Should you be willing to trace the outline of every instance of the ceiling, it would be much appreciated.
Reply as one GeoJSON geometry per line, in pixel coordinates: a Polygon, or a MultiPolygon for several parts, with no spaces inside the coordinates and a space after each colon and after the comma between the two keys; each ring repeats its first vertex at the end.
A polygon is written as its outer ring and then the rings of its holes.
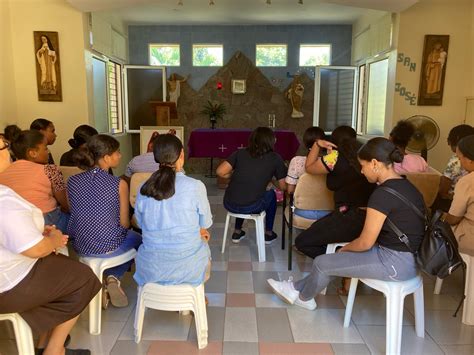
{"type": "Polygon", "coordinates": [[[99,11],[118,18],[128,24],[159,24],[163,25],[222,24],[351,24],[369,9],[392,12],[400,12],[417,2],[419,0],[303,0],[303,4],[298,4],[298,0],[270,0],[271,5],[267,4],[265,0],[213,0],[215,5],[209,6],[209,0],[182,0],[183,6],[178,5],[179,0],[66,0],[73,6],[83,12],[92,12],[99,11]]]}

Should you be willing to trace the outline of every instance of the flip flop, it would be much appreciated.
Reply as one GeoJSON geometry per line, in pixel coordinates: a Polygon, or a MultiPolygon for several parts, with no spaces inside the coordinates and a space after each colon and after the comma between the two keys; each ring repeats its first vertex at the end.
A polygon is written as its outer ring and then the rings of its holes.
{"type": "Polygon", "coordinates": [[[107,289],[110,299],[110,301],[114,307],[120,308],[127,307],[128,305],[128,299],[125,293],[120,286],[120,282],[116,277],[112,276],[108,276],[107,279],[107,289]]]}

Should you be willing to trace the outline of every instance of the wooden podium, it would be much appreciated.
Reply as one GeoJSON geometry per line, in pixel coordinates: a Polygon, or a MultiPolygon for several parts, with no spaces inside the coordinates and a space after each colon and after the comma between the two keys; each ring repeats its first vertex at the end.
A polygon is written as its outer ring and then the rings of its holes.
{"type": "Polygon", "coordinates": [[[156,126],[170,126],[170,119],[177,119],[177,113],[176,104],[173,102],[153,101],[149,101],[150,104],[155,112],[156,118],[156,126]]]}

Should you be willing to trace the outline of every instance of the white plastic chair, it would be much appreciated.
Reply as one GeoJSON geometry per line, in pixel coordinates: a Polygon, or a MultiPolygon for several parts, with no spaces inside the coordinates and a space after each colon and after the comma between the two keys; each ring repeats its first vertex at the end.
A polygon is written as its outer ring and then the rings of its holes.
{"type": "MultiPolygon", "coordinates": [[[[109,258],[85,257],[80,257],[79,261],[89,266],[102,284],[104,270],[123,264],[135,258],[137,252],[134,248],[118,256],[109,258]]],[[[102,292],[102,288],[91,301],[89,305],[89,330],[90,334],[97,335],[101,334],[101,314],[102,292]]]]}
{"type": "Polygon", "coordinates": [[[143,287],[139,287],[134,326],[135,332],[135,342],[138,343],[141,341],[145,311],[146,308],[168,311],[192,311],[194,314],[198,344],[198,348],[202,349],[206,347],[208,343],[208,329],[204,290],[204,284],[194,287],[190,285],[173,285],[165,286],[153,283],[146,283],[143,287]]]}
{"type": "Polygon", "coordinates": [[[350,323],[351,317],[357,286],[359,280],[370,287],[379,291],[385,295],[386,301],[386,354],[400,354],[401,350],[402,328],[404,301],[405,296],[413,293],[414,297],[415,321],[415,327],[417,336],[423,338],[424,336],[424,313],[423,280],[421,274],[407,281],[385,281],[370,279],[362,279],[352,278],[347,303],[344,321],[344,327],[348,327],[350,323]]]}
{"type": "Polygon", "coordinates": [[[442,279],[438,277],[436,279],[434,290],[433,294],[438,295],[440,294],[443,282],[443,279],[442,279]]]}
{"type": "Polygon", "coordinates": [[[464,291],[466,296],[463,305],[463,309],[462,322],[467,325],[474,325],[474,256],[464,253],[460,253],[461,257],[462,257],[466,264],[466,274],[465,287],[464,291]]]}
{"type": "Polygon", "coordinates": [[[266,215],[265,211],[260,212],[262,213],[256,214],[240,214],[229,212],[227,212],[222,246],[221,253],[224,253],[226,244],[226,239],[230,221],[230,217],[255,220],[256,226],[256,235],[258,251],[259,262],[265,262],[266,258],[265,253],[265,225],[264,223],[266,215]]]}
{"type": "Polygon", "coordinates": [[[19,355],[32,355],[35,353],[34,348],[32,332],[30,327],[22,317],[17,313],[9,313],[5,314],[0,314],[0,320],[8,320],[12,322],[14,330],[19,355]]]}
{"type": "MultiPolygon", "coordinates": [[[[337,248],[340,247],[342,247],[349,243],[346,242],[339,242],[341,243],[336,243],[328,244],[326,250],[326,254],[331,254],[335,253],[337,248]]],[[[327,288],[323,289],[320,294],[325,295],[326,295],[327,288]]]]}

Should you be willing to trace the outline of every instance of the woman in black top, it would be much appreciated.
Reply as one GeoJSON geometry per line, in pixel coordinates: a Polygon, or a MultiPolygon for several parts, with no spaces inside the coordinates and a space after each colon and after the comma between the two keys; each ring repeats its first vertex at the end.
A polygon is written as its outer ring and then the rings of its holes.
{"type": "Polygon", "coordinates": [[[367,205],[367,214],[363,229],[359,236],[351,242],[340,249],[338,253],[322,255],[315,258],[311,272],[308,276],[296,282],[289,281],[276,281],[270,278],[268,281],[274,292],[288,302],[313,311],[316,307],[314,297],[325,288],[337,276],[345,277],[368,278],[386,281],[404,281],[415,277],[418,272],[414,255],[404,243],[400,241],[395,233],[387,223],[387,217],[403,232],[407,235],[411,249],[416,251],[422,242],[424,234],[424,220],[417,216],[405,202],[382,188],[388,187],[400,193],[418,208],[424,211],[424,204],[422,195],[410,182],[396,173],[393,168],[393,163],[402,161],[403,157],[401,152],[389,140],[380,137],[372,139],[360,149],[358,155],[362,171],[368,181],[379,185],[371,195],[367,205]]]}
{"type": "Polygon", "coordinates": [[[325,253],[327,244],[338,242],[349,242],[355,239],[362,230],[365,218],[365,209],[369,197],[376,185],[368,182],[360,172],[360,165],[357,159],[357,149],[361,146],[356,140],[356,133],[354,129],[348,126],[339,126],[331,133],[332,143],[324,140],[316,140],[306,160],[306,172],[314,175],[327,174],[327,188],[334,192],[335,211],[314,223],[307,229],[299,234],[295,241],[297,250],[312,258],[325,253]],[[319,153],[322,148],[328,151],[320,158],[319,153]]]}
{"type": "Polygon", "coordinates": [[[80,148],[85,146],[91,137],[97,135],[98,131],[95,128],[88,125],[79,125],[75,130],[73,134],[73,138],[69,139],[68,142],[72,149],[62,155],[60,161],[60,166],[77,166],[73,158],[74,154],[79,151],[80,148]]]}
{"type": "MultiPolygon", "coordinates": [[[[287,173],[287,169],[281,156],[273,150],[276,139],[272,129],[265,127],[259,127],[250,134],[249,145],[246,149],[237,150],[219,165],[216,172],[218,176],[231,179],[224,196],[224,206],[229,212],[248,214],[266,212],[265,227],[265,241],[267,245],[278,237],[273,231],[273,227],[276,211],[276,197],[273,190],[267,190],[268,183],[275,177],[281,190],[286,190],[285,178],[287,173]]],[[[242,230],[243,219],[236,219],[235,230],[232,236],[232,242],[239,243],[246,233],[242,230]]]]}

